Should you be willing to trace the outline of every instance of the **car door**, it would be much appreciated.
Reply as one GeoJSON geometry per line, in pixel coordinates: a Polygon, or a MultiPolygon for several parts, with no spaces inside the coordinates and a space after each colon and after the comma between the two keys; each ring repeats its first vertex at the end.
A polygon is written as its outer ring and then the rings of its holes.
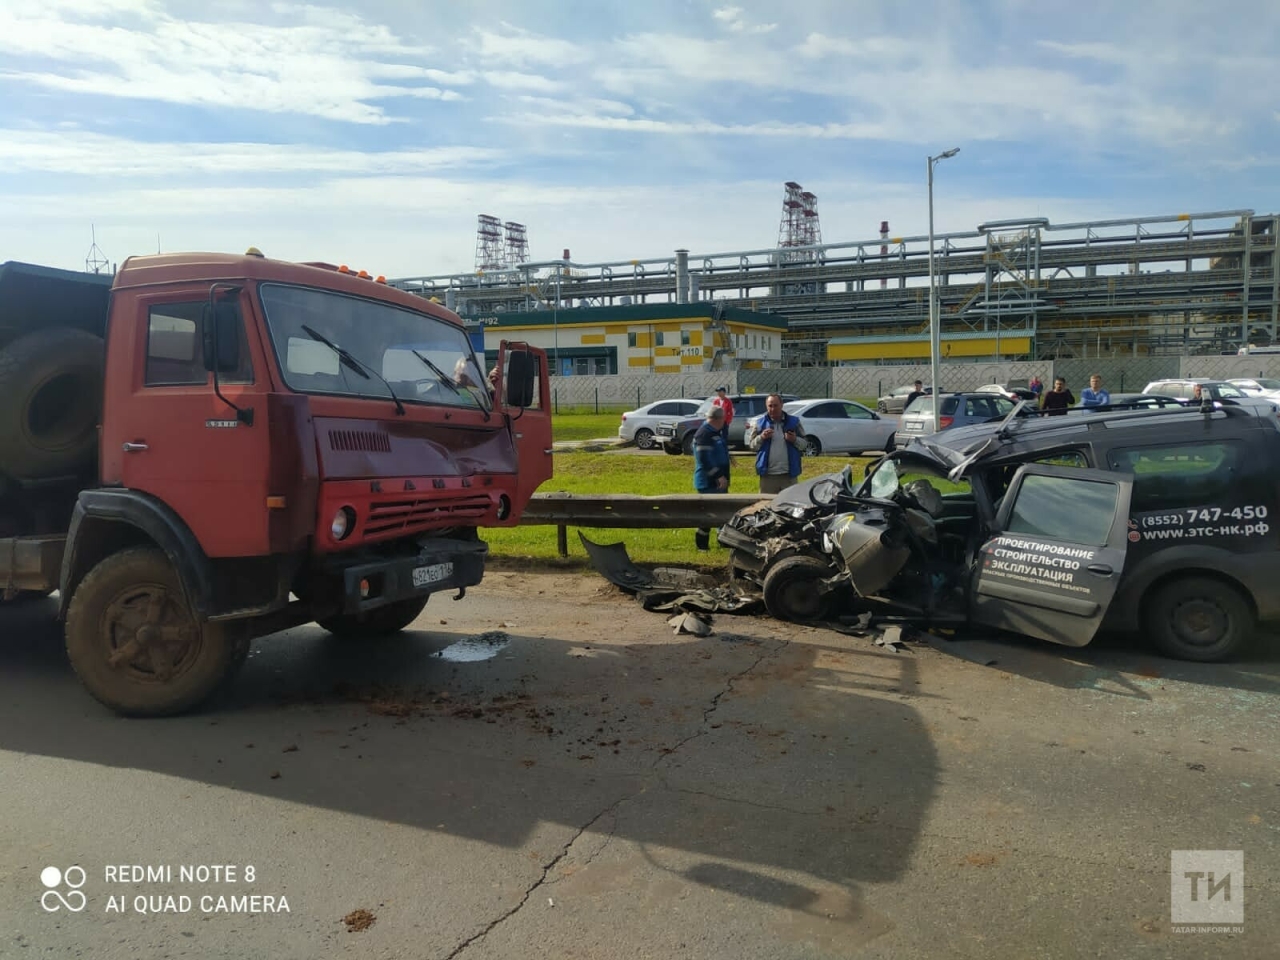
{"type": "Polygon", "coordinates": [[[802,414],[802,423],[807,437],[813,437],[818,439],[824,452],[838,452],[847,449],[848,440],[847,421],[844,417],[843,405],[836,402],[825,402],[812,405],[802,414]]]}
{"type": "Polygon", "coordinates": [[[1127,522],[1133,482],[1131,474],[1029,463],[1018,469],[999,508],[994,534],[982,545],[970,584],[970,616],[975,622],[1071,646],[1084,646],[1092,640],[1116,592],[1131,535],[1127,522]]]}
{"type": "Polygon", "coordinates": [[[861,405],[844,401],[841,405],[845,417],[846,449],[856,453],[873,450],[880,450],[884,447],[889,435],[893,432],[892,425],[861,405]]]}

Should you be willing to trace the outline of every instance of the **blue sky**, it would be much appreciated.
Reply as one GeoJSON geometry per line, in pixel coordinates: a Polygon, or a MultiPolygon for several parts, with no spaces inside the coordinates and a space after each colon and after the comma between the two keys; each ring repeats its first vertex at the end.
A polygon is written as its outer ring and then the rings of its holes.
{"type": "Polygon", "coordinates": [[[110,260],[153,251],[262,249],[273,257],[338,261],[392,277],[471,270],[479,212],[526,223],[534,259],[557,258],[567,246],[579,262],[774,246],[785,180],[815,192],[825,241],[870,239],[885,218],[896,236],[926,230],[925,157],[957,145],[962,153],[938,167],[935,194],[937,230],[966,230],[985,220],[1036,216],[1057,222],[1243,208],[1279,213],[1280,97],[1276,92],[1280,4],[1263,0],[1112,2],[1031,0],[763,3],[722,0],[350,2],[341,5],[141,0],[0,0],[0,257],[82,269],[93,225],[110,260]]]}

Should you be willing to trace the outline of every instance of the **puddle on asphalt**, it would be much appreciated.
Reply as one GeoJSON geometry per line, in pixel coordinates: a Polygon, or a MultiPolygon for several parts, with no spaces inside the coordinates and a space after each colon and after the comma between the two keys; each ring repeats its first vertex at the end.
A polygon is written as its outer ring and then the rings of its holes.
{"type": "Polygon", "coordinates": [[[507,646],[510,641],[509,635],[501,631],[492,631],[461,640],[431,655],[450,662],[476,662],[491,659],[507,646]]]}

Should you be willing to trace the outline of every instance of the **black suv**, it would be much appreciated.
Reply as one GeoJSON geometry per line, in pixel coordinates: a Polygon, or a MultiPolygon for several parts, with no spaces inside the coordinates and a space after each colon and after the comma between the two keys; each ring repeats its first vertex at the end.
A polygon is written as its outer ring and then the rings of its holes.
{"type": "Polygon", "coordinates": [[[856,480],[849,469],[790,487],[766,506],[742,511],[718,532],[736,575],[758,583],[773,616],[801,621],[826,619],[838,606],[890,613],[927,623],[970,622],[1081,647],[1102,628],[1145,632],[1167,656],[1207,662],[1226,659],[1247,644],[1258,622],[1280,620],[1280,542],[1280,423],[1260,407],[1223,400],[1211,405],[1149,409],[1072,410],[1066,417],[1020,416],[1022,405],[1000,422],[956,428],[920,440],[867,466],[867,477],[856,480]]]}
{"type": "MultiPolygon", "coordinates": [[[[708,398],[699,407],[693,416],[681,420],[659,421],[655,430],[657,439],[666,453],[674,455],[691,455],[693,435],[706,418],[714,398],[708,398]]],[[[749,421],[764,414],[768,392],[728,396],[734,407],[734,416],[729,428],[728,444],[732,448],[745,448],[745,428],[749,421]]],[[[781,394],[784,404],[802,398],[789,394],[781,394]]]]}

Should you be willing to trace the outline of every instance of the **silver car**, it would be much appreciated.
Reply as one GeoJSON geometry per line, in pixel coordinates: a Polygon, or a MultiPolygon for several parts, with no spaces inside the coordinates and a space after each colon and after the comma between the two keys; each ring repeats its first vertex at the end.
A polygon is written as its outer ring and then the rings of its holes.
{"type": "MultiPolygon", "coordinates": [[[[877,410],[881,413],[899,413],[903,411],[911,393],[915,392],[915,387],[911,385],[904,385],[877,399],[877,410]]],[[[933,388],[926,386],[922,388],[924,393],[931,394],[933,388]]]]}
{"type": "Polygon", "coordinates": [[[700,403],[699,399],[671,399],[653,402],[634,410],[622,413],[618,434],[623,441],[633,441],[639,449],[647,450],[656,448],[655,431],[658,421],[662,419],[681,418],[692,415],[699,407],[700,403]]]}
{"type": "MultiPolygon", "coordinates": [[[[943,394],[940,398],[941,404],[938,427],[942,430],[984,422],[1007,415],[1016,404],[1001,394],[972,392],[955,394],[943,394]]],[[[901,417],[895,437],[895,446],[904,447],[914,438],[933,434],[935,430],[934,419],[934,396],[918,398],[901,417]]]]}
{"type": "Polygon", "coordinates": [[[1280,379],[1268,378],[1237,378],[1226,381],[1250,396],[1272,399],[1280,399],[1280,379]]]}
{"type": "Polygon", "coordinates": [[[810,455],[860,454],[870,451],[892,451],[896,423],[855,402],[839,399],[797,400],[783,405],[785,411],[798,417],[803,428],[810,455]]]}

